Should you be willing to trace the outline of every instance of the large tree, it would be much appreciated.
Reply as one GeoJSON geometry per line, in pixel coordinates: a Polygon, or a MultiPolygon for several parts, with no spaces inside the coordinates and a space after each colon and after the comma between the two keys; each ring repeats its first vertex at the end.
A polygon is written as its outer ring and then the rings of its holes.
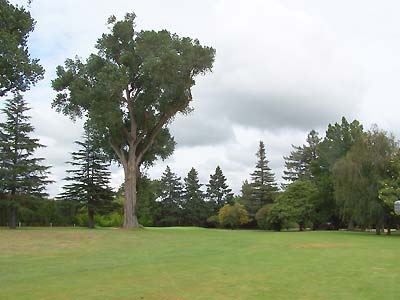
{"type": "MultiPolygon", "coordinates": [[[[191,111],[189,104],[192,100],[191,89],[195,83],[195,77],[211,70],[215,54],[214,48],[201,46],[198,40],[180,37],[165,30],[159,31],[135,31],[135,14],[126,14],[124,20],[116,21],[115,17],[110,17],[108,23],[112,26],[111,33],[103,34],[97,43],[98,54],[91,54],[85,62],[78,58],[67,60],[64,67],[57,67],[57,77],[53,82],[53,87],[58,93],[53,105],[56,109],[73,118],[86,116],[92,120],[97,130],[113,149],[116,158],[124,167],[125,178],[124,228],[139,227],[136,215],[136,184],[139,167],[148,153],[155,153],[152,146],[157,138],[168,133],[167,126],[178,112],[185,114],[191,111]]],[[[158,146],[162,148],[163,144],[158,142],[158,146]]]]}
{"type": "Polygon", "coordinates": [[[220,209],[226,204],[231,203],[233,199],[233,195],[232,191],[228,186],[226,182],[227,181],[220,167],[217,166],[214,174],[210,175],[210,179],[207,185],[206,197],[212,206],[214,213],[218,214],[219,209],[220,209]]]}
{"type": "Polygon", "coordinates": [[[369,226],[376,226],[378,235],[384,225],[388,223],[388,217],[393,209],[393,206],[382,197],[382,182],[392,179],[391,168],[391,164],[395,161],[398,148],[393,136],[387,134],[386,132],[373,128],[355,143],[343,158],[339,159],[335,164],[333,171],[333,179],[335,191],[335,197],[342,219],[347,222],[354,222],[359,225],[364,227],[369,226]]]}
{"type": "Polygon", "coordinates": [[[30,33],[34,30],[35,23],[30,14],[24,7],[15,6],[11,4],[6,0],[0,0],[0,89],[0,97],[4,96],[9,92],[26,91],[30,86],[43,78],[44,70],[39,64],[39,60],[30,58],[30,56],[27,45],[27,41],[30,33]]]}
{"type": "Polygon", "coordinates": [[[318,218],[320,223],[331,223],[337,228],[340,224],[340,220],[334,196],[334,186],[333,182],[332,171],[337,160],[344,157],[354,144],[361,139],[364,133],[363,127],[358,120],[353,120],[350,124],[345,117],[342,117],[341,123],[329,124],[325,137],[317,146],[317,158],[312,165],[312,170],[313,180],[317,185],[319,192],[319,203],[317,204],[318,218]]]}
{"type": "Polygon", "coordinates": [[[112,202],[114,194],[110,185],[110,180],[111,174],[109,170],[110,164],[107,157],[97,143],[92,129],[87,122],[83,136],[83,140],[74,142],[79,146],[78,150],[72,153],[72,161],[67,162],[74,168],[67,170],[68,175],[64,180],[70,182],[63,187],[64,191],[60,196],[63,199],[76,201],[87,208],[88,216],[88,228],[94,228],[94,218],[95,212],[104,207],[112,202]]]}
{"type": "Polygon", "coordinates": [[[16,228],[17,216],[18,200],[27,197],[41,197],[46,196],[45,189],[46,185],[50,182],[47,178],[49,167],[41,165],[44,159],[35,157],[34,152],[38,149],[44,147],[37,139],[30,136],[33,132],[35,128],[29,123],[30,117],[25,113],[30,110],[21,95],[15,95],[14,98],[6,100],[5,108],[1,110],[5,114],[6,120],[4,123],[0,123],[0,192],[7,197],[9,209],[9,224],[10,228],[16,228]]]}

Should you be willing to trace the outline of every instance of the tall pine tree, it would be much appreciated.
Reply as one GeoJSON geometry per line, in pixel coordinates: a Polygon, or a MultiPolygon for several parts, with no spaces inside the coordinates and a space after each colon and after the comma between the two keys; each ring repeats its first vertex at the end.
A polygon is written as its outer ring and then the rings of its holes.
{"type": "Polygon", "coordinates": [[[223,174],[221,168],[217,165],[214,175],[210,175],[210,179],[207,185],[207,189],[206,196],[212,207],[214,214],[217,214],[219,210],[226,204],[232,202],[233,196],[232,190],[228,186],[226,182],[226,178],[223,174]]]}
{"type": "Polygon", "coordinates": [[[189,172],[187,176],[184,180],[184,188],[183,205],[184,217],[185,225],[198,226],[202,226],[205,224],[206,220],[211,214],[209,210],[207,205],[204,200],[204,195],[201,189],[201,185],[199,182],[198,173],[193,167],[189,172]]]}
{"type": "Polygon", "coordinates": [[[264,143],[260,141],[258,150],[256,154],[258,159],[255,170],[251,175],[251,188],[252,190],[251,205],[247,208],[249,212],[250,216],[254,216],[258,209],[259,209],[266,204],[273,202],[274,196],[278,189],[277,185],[275,181],[274,174],[268,165],[269,163],[266,157],[266,153],[264,143]]]}
{"type": "Polygon", "coordinates": [[[49,167],[42,165],[44,158],[38,158],[34,157],[34,152],[39,148],[45,147],[36,139],[29,136],[34,132],[34,127],[29,123],[30,117],[25,113],[30,110],[21,95],[15,94],[13,98],[6,101],[5,108],[1,110],[5,115],[6,119],[4,123],[0,123],[0,193],[4,195],[9,209],[9,228],[16,228],[19,199],[30,197],[41,197],[46,196],[45,190],[46,184],[50,183],[47,177],[49,167]]]}
{"type": "Polygon", "coordinates": [[[181,182],[181,178],[171,171],[170,167],[168,165],[161,178],[160,183],[160,200],[161,210],[160,214],[159,225],[166,226],[177,226],[182,225],[182,208],[183,186],[181,182]]]}
{"type": "Polygon", "coordinates": [[[74,142],[79,146],[79,150],[72,153],[72,161],[68,162],[74,168],[66,171],[69,175],[64,180],[71,182],[63,187],[64,191],[60,196],[61,198],[78,202],[83,206],[87,207],[88,217],[88,228],[94,228],[94,217],[96,210],[104,208],[107,204],[111,204],[114,194],[110,186],[110,173],[108,169],[110,164],[107,160],[106,156],[96,142],[93,130],[88,123],[85,126],[85,131],[83,135],[83,141],[74,142]]]}

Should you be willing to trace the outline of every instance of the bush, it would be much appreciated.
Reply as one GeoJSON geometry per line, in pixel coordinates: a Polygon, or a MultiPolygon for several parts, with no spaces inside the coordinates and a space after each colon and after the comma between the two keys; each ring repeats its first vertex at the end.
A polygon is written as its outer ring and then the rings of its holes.
{"type": "Polygon", "coordinates": [[[218,227],[219,223],[219,217],[218,215],[214,215],[207,218],[207,227],[211,228],[215,228],[218,227]]]}
{"type": "Polygon", "coordinates": [[[267,220],[268,214],[273,204],[267,204],[258,210],[255,216],[255,218],[257,222],[258,227],[262,229],[269,229],[269,224],[267,220]]]}
{"type": "Polygon", "coordinates": [[[223,227],[233,228],[237,228],[241,225],[248,223],[250,220],[248,213],[244,207],[244,206],[238,203],[233,204],[235,205],[231,205],[227,204],[222,207],[219,212],[218,216],[219,220],[219,224],[223,227]]]}
{"type": "Polygon", "coordinates": [[[122,215],[117,212],[113,212],[105,215],[95,215],[95,224],[102,227],[121,227],[123,224],[124,218],[123,220],[123,215],[122,215]]]}

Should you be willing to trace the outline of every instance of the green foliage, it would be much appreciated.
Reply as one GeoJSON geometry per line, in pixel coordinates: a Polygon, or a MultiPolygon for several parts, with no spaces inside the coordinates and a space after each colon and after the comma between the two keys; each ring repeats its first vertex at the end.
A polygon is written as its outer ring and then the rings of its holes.
{"type": "Polygon", "coordinates": [[[68,163],[74,168],[66,171],[70,175],[63,180],[70,182],[63,187],[64,191],[59,197],[67,200],[76,201],[87,209],[89,221],[89,227],[94,227],[94,213],[100,210],[110,209],[114,194],[110,185],[111,174],[109,170],[109,163],[106,156],[96,141],[93,131],[89,123],[86,123],[83,137],[83,141],[74,142],[79,146],[79,150],[72,153],[72,160],[68,163]]]}
{"type": "Polygon", "coordinates": [[[297,146],[292,145],[293,149],[288,157],[284,157],[286,170],[284,170],[284,175],[282,178],[290,182],[293,182],[300,179],[303,180],[310,180],[313,178],[312,173],[312,167],[317,158],[317,147],[321,140],[318,135],[318,131],[312,130],[307,137],[307,145],[297,146]]]}
{"type": "Polygon", "coordinates": [[[200,188],[201,188],[201,184],[199,182],[198,173],[193,167],[189,172],[187,176],[184,180],[184,188],[182,208],[183,208],[184,222],[185,225],[198,226],[202,226],[205,224],[206,220],[212,213],[209,208],[207,204],[204,200],[204,195],[200,188]]]}
{"type": "Polygon", "coordinates": [[[207,218],[207,227],[213,228],[217,228],[219,225],[219,217],[218,215],[214,215],[207,218]]]}
{"type": "Polygon", "coordinates": [[[251,221],[250,220],[249,215],[244,206],[238,203],[236,203],[233,205],[227,204],[222,207],[219,212],[218,216],[219,220],[219,224],[223,227],[231,228],[233,229],[246,224],[251,221]]]}
{"type": "Polygon", "coordinates": [[[226,182],[226,178],[223,174],[221,168],[217,165],[214,175],[210,175],[210,179],[207,185],[206,197],[212,206],[214,213],[218,213],[219,210],[226,204],[232,202],[233,196],[232,190],[228,186],[226,182]]]}
{"type": "Polygon", "coordinates": [[[319,223],[324,223],[328,222],[333,223],[337,229],[341,223],[334,195],[334,188],[332,171],[337,160],[345,156],[346,154],[351,148],[364,134],[363,127],[356,119],[350,123],[343,116],[341,123],[329,124],[324,140],[317,145],[317,159],[312,165],[312,174],[319,190],[319,201],[317,204],[318,217],[319,223]]]}
{"type": "Polygon", "coordinates": [[[195,77],[210,71],[214,61],[215,49],[201,46],[199,41],[188,38],[182,38],[165,30],[159,31],[135,31],[135,13],[125,15],[123,20],[117,21],[115,17],[109,17],[110,33],[102,35],[96,46],[98,52],[89,56],[85,62],[78,58],[66,60],[64,67],[57,67],[57,78],[52,82],[53,87],[58,93],[53,103],[53,107],[72,118],[88,116],[102,140],[104,149],[112,149],[112,158],[118,160],[124,168],[126,184],[125,227],[138,226],[134,209],[136,200],[136,176],[140,166],[152,164],[157,158],[165,158],[172,153],[174,143],[167,127],[177,113],[187,114],[191,110],[189,105],[192,100],[191,89],[195,84],[195,77]]]}
{"type": "Polygon", "coordinates": [[[267,218],[271,209],[273,206],[273,204],[267,204],[258,210],[255,216],[256,221],[259,228],[264,229],[269,229],[270,227],[270,225],[268,221],[267,222],[267,218]]]}
{"type": "Polygon", "coordinates": [[[257,211],[264,205],[268,203],[272,203],[275,196],[278,190],[274,177],[273,173],[268,165],[269,162],[266,158],[265,148],[264,143],[260,140],[259,148],[256,154],[258,159],[255,170],[251,175],[252,179],[251,183],[249,185],[246,180],[242,187],[242,197],[241,202],[252,217],[254,217],[257,211]]]}
{"type": "Polygon", "coordinates": [[[0,0],[0,79],[0,97],[4,96],[9,92],[22,92],[28,90],[30,86],[34,84],[43,78],[44,70],[39,64],[39,59],[31,59],[28,51],[27,42],[30,32],[32,32],[35,26],[35,23],[30,14],[24,7],[15,6],[6,0],[0,0]]]}
{"type": "MultiPolygon", "coordinates": [[[[24,226],[50,226],[50,222],[55,226],[71,226],[77,223],[78,204],[73,201],[55,200],[21,197],[16,198],[18,199],[14,199],[18,208],[18,221],[24,226]]],[[[0,194],[0,226],[5,226],[9,223],[10,213],[9,205],[5,199],[2,199],[0,194]]]]}
{"type": "Polygon", "coordinates": [[[40,144],[38,139],[30,137],[34,130],[33,126],[29,123],[30,117],[25,114],[30,110],[21,95],[15,95],[14,98],[6,100],[5,108],[2,111],[6,118],[5,122],[0,124],[0,194],[7,194],[7,202],[10,208],[10,220],[9,224],[11,228],[15,228],[17,220],[17,212],[19,200],[23,198],[42,197],[47,195],[45,192],[46,185],[51,182],[47,179],[49,167],[41,165],[45,158],[37,158],[33,156],[37,149],[44,147],[40,144]]]}
{"type": "Polygon", "coordinates": [[[312,224],[315,222],[316,214],[316,202],[318,194],[317,188],[313,182],[309,181],[297,180],[289,185],[285,191],[279,194],[274,203],[269,206],[265,206],[257,212],[256,218],[258,223],[261,228],[267,228],[277,230],[279,230],[289,224],[294,222],[299,225],[300,230],[304,229],[306,224],[312,224]]]}
{"type": "Polygon", "coordinates": [[[47,176],[49,167],[42,166],[43,158],[34,158],[34,152],[38,149],[44,147],[37,139],[30,137],[34,130],[33,126],[29,123],[30,117],[25,114],[30,110],[21,95],[15,95],[15,97],[6,101],[5,108],[1,110],[6,117],[6,121],[0,124],[0,191],[6,194],[16,195],[45,196],[45,188],[48,183],[47,176]]]}
{"type": "Polygon", "coordinates": [[[168,165],[160,180],[159,192],[160,196],[160,217],[157,224],[163,226],[175,226],[182,225],[183,221],[183,213],[182,209],[183,199],[183,186],[181,182],[181,178],[171,171],[168,165]]]}
{"type": "Polygon", "coordinates": [[[144,226],[152,226],[156,225],[157,221],[160,217],[160,203],[156,201],[159,196],[160,186],[160,182],[157,180],[152,180],[146,176],[141,176],[138,181],[137,197],[138,197],[137,207],[137,211],[139,222],[144,226]]]}
{"type": "Polygon", "coordinates": [[[362,226],[376,226],[378,230],[383,227],[389,212],[393,210],[387,194],[388,190],[382,189],[382,183],[388,180],[392,182],[393,176],[390,171],[394,167],[393,163],[399,150],[393,136],[387,134],[386,132],[373,128],[354,144],[344,157],[336,162],[333,172],[334,176],[335,197],[339,208],[341,217],[346,221],[353,221],[362,226]]]}

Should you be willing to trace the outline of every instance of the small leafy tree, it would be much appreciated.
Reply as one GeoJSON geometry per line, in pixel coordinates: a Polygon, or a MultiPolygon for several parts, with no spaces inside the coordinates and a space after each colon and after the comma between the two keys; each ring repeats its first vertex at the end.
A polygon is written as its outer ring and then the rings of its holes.
{"type": "Polygon", "coordinates": [[[0,194],[4,194],[8,204],[10,217],[9,224],[9,228],[16,228],[17,217],[18,199],[29,197],[36,197],[40,198],[47,195],[45,191],[46,185],[52,181],[47,179],[49,166],[41,165],[45,158],[37,158],[33,156],[37,149],[44,147],[37,139],[30,137],[35,128],[29,123],[30,117],[25,113],[30,110],[21,95],[16,94],[14,98],[6,100],[5,108],[2,111],[6,118],[5,122],[0,124],[0,194]]]}
{"type": "Polygon", "coordinates": [[[238,203],[236,203],[233,205],[227,204],[222,207],[219,212],[218,216],[220,225],[223,227],[233,228],[231,229],[237,228],[242,225],[246,224],[251,221],[250,220],[248,213],[244,207],[244,206],[238,203]]]}

